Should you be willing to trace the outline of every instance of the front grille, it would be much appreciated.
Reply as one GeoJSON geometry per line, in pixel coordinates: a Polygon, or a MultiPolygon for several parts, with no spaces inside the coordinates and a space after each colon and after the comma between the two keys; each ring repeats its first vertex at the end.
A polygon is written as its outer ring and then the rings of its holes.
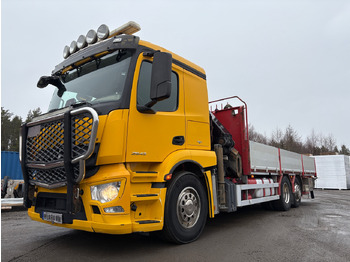
{"type": "Polygon", "coordinates": [[[63,161],[64,151],[64,126],[63,119],[37,125],[28,128],[28,134],[26,143],[27,153],[27,163],[35,162],[46,163],[50,163],[56,161],[63,161]]]}
{"type": "MultiPolygon", "coordinates": [[[[47,169],[37,169],[29,168],[27,169],[29,180],[37,184],[41,185],[45,184],[49,186],[55,185],[56,184],[65,185],[67,181],[66,172],[64,167],[60,167],[47,169]]],[[[73,166],[74,174],[74,178],[75,182],[78,179],[79,175],[79,165],[77,164],[73,166]]]]}
{"type": "Polygon", "coordinates": [[[85,160],[90,157],[94,149],[98,122],[98,115],[92,108],[82,108],[80,109],[72,110],[69,115],[66,114],[56,115],[46,119],[32,122],[28,124],[27,135],[27,139],[24,144],[26,155],[22,158],[26,160],[28,180],[30,184],[43,186],[49,188],[59,187],[67,184],[67,171],[64,164],[65,158],[65,153],[70,158],[70,165],[73,169],[73,179],[75,183],[79,183],[84,176],[85,168],[85,160]],[[64,123],[70,122],[71,124],[65,127],[64,123]],[[65,141],[71,141],[69,145],[65,145],[65,141]],[[70,128],[71,132],[66,134],[70,128]]]}

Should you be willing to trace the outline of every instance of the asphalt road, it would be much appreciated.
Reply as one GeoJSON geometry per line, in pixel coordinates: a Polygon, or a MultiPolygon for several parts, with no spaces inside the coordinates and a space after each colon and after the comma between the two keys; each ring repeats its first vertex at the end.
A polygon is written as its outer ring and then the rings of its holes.
{"type": "Polygon", "coordinates": [[[317,191],[313,200],[304,197],[299,208],[287,212],[267,211],[258,205],[241,209],[237,212],[228,214],[220,214],[216,218],[209,220],[201,237],[196,242],[185,245],[174,245],[151,237],[147,234],[115,235],[108,235],[85,232],[51,226],[29,220],[25,211],[3,211],[1,219],[1,261],[149,261],[242,261],[246,262],[257,261],[350,261],[350,190],[344,191],[335,191],[317,191]]]}

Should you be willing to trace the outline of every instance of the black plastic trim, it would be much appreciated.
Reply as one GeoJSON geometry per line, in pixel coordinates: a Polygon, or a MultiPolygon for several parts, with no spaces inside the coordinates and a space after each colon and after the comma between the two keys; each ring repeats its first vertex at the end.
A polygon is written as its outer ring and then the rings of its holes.
{"type": "Polygon", "coordinates": [[[66,211],[66,207],[62,204],[65,203],[67,204],[66,199],[67,201],[67,194],[57,193],[40,192],[36,198],[35,201],[35,212],[40,214],[41,219],[44,211],[58,213],[58,214],[62,214],[63,223],[66,224],[71,224],[73,223],[73,219],[80,220],[87,220],[85,211],[84,206],[80,197],[79,198],[81,208],[80,211],[74,214],[69,213],[66,211]],[[61,200],[61,207],[60,209],[58,201],[61,200]],[[54,205],[54,207],[51,206],[54,205]]]}
{"type": "Polygon", "coordinates": [[[142,221],[136,221],[137,223],[142,224],[147,224],[156,223],[160,223],[160,221],[156,220],[144,220],[142,221]]]}
{"type": "Polygon", "coordinates": [[[192,73],[205,80],[206,80],[206,74],[204,74],[201,72],[188,65],[177,60],[173,58],[173,62],[174,64],[179,66],[187,71],[191,72],[192,73]]]}
{"type": "Polygon", "coordinates": [[[91,206],[94,214],[101,214],[99,207],[95,205],[93,205],[91,206]]]}
{"type": "Polygon", "coordinates": [[[71,127],[72,129],[71,122],[71,116],[70,111],[69,111],[64,114],[64,165],[66,173],[67,181],[67,202],[66,209],[67,213],[73,213],[73,188],[75,183],[74,182],[74,171],[73,166],[71,162],[72,157],[71,156],[71,144],[72,136],[71,131],[72,133],[71,127]]]}
{"type": "Polygon", "coordinates": [[[185,141],[185,140],[184,136],[177,136],[173,137],[172,143],[173,145],[177,145],[181,146],[184,145],[185,141]]]}
{"type": "Polygon", "coordinates": [[[21,150],[21,165],[24,183],[24,188],[23,205],[27,208],[29,208],[33,205],[32,200],[30,200],[29,193],[31,191],[34,189],[32,185],[29,185],[29,179],[26,164],[26,144],[27,138],[28,128],[26,124],[24,124],[21,128],[21,135],[22,139],[21,150]],[[30,190],[30,186],[31,188],[32,190],[30,190]]]}
{"type": "Polygon", "coordinates": [[[192,163],[196,165],[201,169],[203,170],[203,168],[198,162],[191,160],[184,160],[177,163],[177,164],[173,166],[169,173],[170,174],[172,174],[177,167],[183,164],[188,163],[192,163]]]}
{"type": "Polygon", "coordinates": [[[165,182],[156,182],[152,183],[152,188],[165,188],[166,187],[165,182]]]}
{"type": "Polygon", "coordinates": [[[133,196],[140,197],[145,197],[158,196],[158,194],[137,194],[133,196]]]}
{"type": "Polygon", "coordinates": [[[159,173],[155,171],[135,171],[135,173],[144,174],[150,173],[155,174],[159,173]]]}

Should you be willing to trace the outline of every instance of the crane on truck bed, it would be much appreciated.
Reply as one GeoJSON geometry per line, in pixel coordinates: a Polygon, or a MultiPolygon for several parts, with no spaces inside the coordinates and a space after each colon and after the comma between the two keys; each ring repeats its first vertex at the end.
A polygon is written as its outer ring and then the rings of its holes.
{"type": "Polygon", "coordinates": [[[94,232],[114,234],[125,234],[135,232],[156,232],[174,243],[188,243],[197,239],[203,230],[208,217],[213,219],[219,212],[232,212],[243,206],[262,203],[278,210],[287,210],[300,204],[302,195],[312,192],[316,171],[313,159],[280,149],[249,141],[246,104],[221,109],[209,110],[205,71],[195,64],[161,47],[145,41],[134,35],[141,28],[136,22],[130,22],[112,31],[105,25],[80,36],[64,48],[64,60],[56,66],[51,75],[40,77],[38,84],[39,89],[51,85],[55,87],[48,112],[23,125],[21,131],[21,149],[20,155],[24,181],[24,203],[31,219],[52,225],[94,232]]]}

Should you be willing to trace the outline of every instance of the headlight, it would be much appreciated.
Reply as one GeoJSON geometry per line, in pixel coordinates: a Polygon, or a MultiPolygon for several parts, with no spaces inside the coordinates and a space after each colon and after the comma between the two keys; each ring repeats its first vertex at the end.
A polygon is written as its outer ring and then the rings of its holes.
{"type": "Polygon", "coordinates": [[[121,183],[120,180],[119,182],[115,182],[93,186],[90,187],[91,192],[91,196],[92,200],[96,200],[102,203],[110,202],[116,198],[117,198],[119,191],[121,183]]]}

